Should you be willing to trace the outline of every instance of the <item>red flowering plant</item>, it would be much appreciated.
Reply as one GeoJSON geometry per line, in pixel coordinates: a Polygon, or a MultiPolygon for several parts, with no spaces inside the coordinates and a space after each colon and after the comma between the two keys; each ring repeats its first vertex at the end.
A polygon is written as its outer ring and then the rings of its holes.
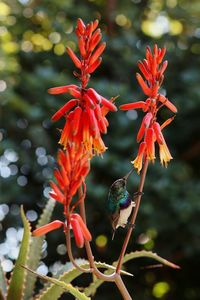
{"type": "Polygon", "coordinates": [[[156,44],[152,50],[148,45],[146,49],[146,58],[142,61],[138,61],[138,66],[143,76],[143,78],[139,73],[135,74],[139,84],[147,98],[145,101],[140,101],[121,105],[119,109],[123,110],[142,109],[145,114],[142,121],[140,128],[137,135],[137,142],[140,143],[137,157],[133,161],[132,163],[139,175],[141,170],[140,182],[137,195],[135,201],[135,208],[130,219],[130,226],[123,244],[117,267],[117,271],[120,270],[125,252],[135,223],[143,193],[143,189],[144,185],[149,162],[155,162],[155,143],[158,143],[159,147],[159,152],[161,164],[167,167],[168,162],[172,159],[172,157],[165,141],[162,130],[173,121],[174,115],[168,119],[161,125],[159,123],[157,119],[158,117],[158,111],[164,106],[168,108],[172,113],[177,113],[177,109],[174,104],[163,95],[159,91],[164,78],[164,72],[168,63],[166,60],[162,62],[167,48],[159,48],[156,44]]]}
{"type": "Polygon", "coordinates": [[[70,47],[67,47],[67,52],[79,71],[74,71],[74,74],[81,82],[80,86],[76,85],[69,85],[51,88],[47,91],[51,94],[59,94],[68,93],[74,97],[63,106],[53,115],[52,120],[56,121],[63,117],[65,118],[65,125],[61,133],[61,137],[59,143],[66,149],[67,145],[73,141],[76,145],[83,144],[91,156],[95,154],[102,154],[106,149],[101,137],[101,133],[107,133],[108,122],[105,116],[104,110],[106,108],[111,111],[117,111],[116,106],[111,102],[115,99],[113,98],[109,100],[99,94],[95,89],[87,87],[91,74],[98,68],[101,63],[102,59],[100,55],[102,54],[106,46],[104,42],[100,43],[102,37],[100,29],[97,29],[98,23],[98,19],[86,25],[79,18],[77,22],[76,33],[78,40],[78,45],[80,53],[80,57],[78,57],[70,47]]]}
{"type": "Polygon", "coordinates": [[[86,25],[80,18],[77,22],[76,32],[80,54],[79,59],[70,47],[67,47],[67,52],[79,71],[74,71],[74,75],[81,81],[80,86],[74,84],[51,88],[47,91],[51,94],[59,94],[68,93],[74,97],[61,107],[52,117],[52,121],[57,121],[62,117],[66,118],[64,127],[61,131],[61,136],[59,142],[64,148],[64,151],[59,149],[58,160],[59,169],[54,170],[54,175],[57,181],[57,184],[51,181],[52,192],[50,192],[50,196],[64,205],[64,214],[66,218],[66,223],[59,221],[54,221],[44,227],[36,229],[33,233],[35,237],[64,226],[65,230],[71,226],[74,233],[76,243],[78,247],[83,247],[84,243],[84,239],[90,242],[91,236],[81,216],[73,213],[76,206],[85,199],[86,191],[85,179],[90,169],[90,164],[89,160],[93,155],[105,152],[106,148],[100,135],[107,132],[108,122],[106,118],[107,111],[116,111],[117,109],[113,102],[114,98],[108,100],[95,91],[93,88],[87,88],[88,83],[91,75],[101,63],[102,59],[100,56],[104,50],[106,45],[105,43],[100,43],[102,37],[100,29],[98,29],[98,19],[86,25]],[[79,198],[74,205],[71,201],[83,184],[84,192],[80,192],[79,198]]]}
{"type": "MultiPolygon", "coordinates": [[[[130,196],[128,192],[121,187],[123,199],[118,201],[111,199],[112,205],[116,204],[116,210],[112,216],[116,223],[116,227],[124,227],[130,215],[130,224],[118,259],[117,266],[99,263],[95,262],[90,243],[92,237],[86,225],[85,200],[86,196],[86,178],[90,170],[90,161],[94,155],[103,154],[106,149],[101,135],[107,133],[108,121],[106,117],[108,112],[117,110],[113,102],[116,98],[107,99],[98,93],[95,89],[88,87],[90,76],[98,67],[101,63],[101,57],[106,45],[100,42],[102,37],[97,20],[86,25],[82,20],[78,18],[76,32],[80,54],[77,56],[71,48],[67,47],[67,52],[77,68],[74,74],[80,81],[80,85],[72,84],[59,87],[54,87],[47,90],[51,94],[69,93],[73,98],[63,105],[52,117],[52,121],[57,121],[61,118],[65,119],[64,127],[60,130],[61,134],[59,143],[63,148],[58,151],[57,168],[53,171],[56,182],[50,181],[51,188],[50,197],[63,205],[64,221],[55,220],[34,230],[31,235],[37,237],[59,228],[63,228],[66,238],[67,254],[74,267],[83,273],[88,272],[94,274],[99,282],[96,287],[105,281],[114,282],[125,300],[132,299],[121,278],[121,274],[133,275],[122,270],[122,266],[127,246],[133,229],[140,204],[149,160],[155,162],[155,142],[159,145],[161,163],[166,166],[172,158],[163,135],[162,130],[173,120],[174,116],[165,121],[161,126],[158,122],[157,113],[164,105],[174,113],[178,110],[166,97],[159,92],[164,76],[164,72],[167,66],[167,61],[162,62],[165,54],[165,48],[159,49],[156,44],[152,52],[148,46],[146,52],[146,59],[139,61],[138,65],[143,75],[137,74],[137,79],[147,99],[146,100],[122,105],[121,110],[142,109],[145,114],[136,139],[140,144],[138,154],[133,163],[134,168],[141,174],[139,187],[133,201],[129,201],[130,196]],[[71,243],[71,229],[74,235],[76,246],[81,248],[85,246],[88,261],[87,266],[82,266],[73,258],[71,243]],[[101,267],[110,269],[109,275],[99,271],[101,267]],[[118,203],[125,200],[123,207],[118,203]]],[[[159,257],[155,254],[143,252],[139,256],[148,256],[174,268],[179,267],[159,257]]],[[[77,299],[90,299],[78,291],[75,292],[74,288],[70,290],[77,299]]],[[[124,185],[132,171],[126,176],[116,182],[124,185]]],[[[125,261],[138,257],[133,251],[125,261]]],[[[63,287],[63,280],[55,282],[63,287]]],[[[91,293],[95,292],[92,286],[91,293]]]]}
{"type": "Polygon", "coordinates": [[[155,142],[157,142],[159,146],[159,151],[161,164],[167,166],[168,162],[172,159],[172,157],[166,143],[163,135],[162,130],[174,120],[174,116],[165,121],[161,126],[157,120],[157,114],[161,107],[165,106],[169,109],[174,113],[177,113],[177,108],[163,95],[158,92],[160,88],[164,78],[164,72],[166,68],[168,63],[166,60],[162,63],[167,48],[159,48],[155,45],[152,53],[150,47],[147,47],[146,52],[146,59],[138,62],[138,66],[144,78],[137,72],[136,77],[144,93],[148,98],[144,101],[135,102],[121,105],[120,110],[142,109],[145,115],[142,121],[141,126],[138,132],[137,137],[137,142],[140,143],[138,154],[134,161],[132,162],[138,173],[141,171],[143,164],[143,159],[147,158],[147,160],[154,162],[155,158],[155,142]]]}

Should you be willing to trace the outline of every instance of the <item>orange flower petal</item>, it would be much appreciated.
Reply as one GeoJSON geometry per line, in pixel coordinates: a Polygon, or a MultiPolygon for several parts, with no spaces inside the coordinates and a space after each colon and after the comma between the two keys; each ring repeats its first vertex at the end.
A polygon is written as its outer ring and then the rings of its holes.
{"type": "Polygon", "coordinates": [[[99,128],[102,133],[105,134],[107,133],[107,126],[104,120],[105,118],[106,117],[102,118],[98,121],[99,128]]]}
{"type": "Polygon", "coordinates": [[[59,94],[68,93],[70,88],[75,88],[73,89],[79,88],[75,85],[67,85],[65,86],[56,87],[50,88],[48,89],[48,93],[51,94],[59,94]]]}
{"type": "Polygon", "coordinates": [[[83,34],[84,34],[86,27],[82,19],[80,18],[78,18],[77,23],[77,27],[82,35],[83,34]]]}
{"type": "Polygon", "coordinates": [[[61,203],[63,204],[65,200],[65,198],[63,194],[58,187],[53,181],[50,181],[50,184],[54,192],[57,196],[58,197],[57,200],[61,203]]]}
{"type": "Polygon", "coordinates": [[[98,123],[93,109],[87,108],[87,111],[89,119],[89,126],[92,132],[92,135],[97,138],[100,135],[99,130],[98,123]]]}
{"type": "Polygon", "coordinates": [[[100,41],[102,37],[101,32],[101,30],[99,29],[97,29],[92,36],[89,44],[89,49],[87,50],[92,52],[97,45],[100,41]]]}
{"type": "Polygon", "coordinates": [[[56,220],[52,222],[41,227],[36,229],[32,232],[32,236],[35,236],[33,237],[44,235],[49,232],[59,228],[63,226],[64,224],[64,223],[58,220],[56,220]]]}
{"type": "Polygon", "coordinates": [[[77,219],[73,218],[71,218],[70,221],[74,235],[76,244],[79,248],[82,248],[84,245],[84,239],[80,224],[79,223],[77,219]]]}
{"type": "Polygon", "coordinates": [[[167,59],[166,61],[164,61],[159,71],[159,76],[162,76],[167,67],[168,63],[167,59]]]}
{"type": "Polygon", "coordinates": [[[76,99],[72,99],[63,106],[53,115],[51,119],[53,120],[51,121],[56,121],[60,119],[63,115],[75,106],[78,102],[78,100],[76,99]]]}
{"type": "Polygon", "coordinates": [[[92,31],[94,31],[97,27],[99,23],[99,20],[97,19],[93,22],[92,23],[92,31]]]}
{"type": "Polygon", "coordinates": [[[146,148],[146,143],[144,142],[142,142],[139,147],[138,154],[134,161],[131,162],[134,166],[137,171],[138,175],[139,174],[142,168],[143,164],[143,158],[146,148]]]}
{"type": "Polygon", "coordinates": [[[159,94],[158,100],[170,109],[172,112],[177,113],[177,109],[175,105],[170,102],[165,96],[159,94]]]}
{"type": "Polygon", "coordinates": [[[106,43],[104,42],[102,43],[101,43],[94,53],[92,55],[89,62],[89,65],[91,65],[97,60],[104,50],[106,46],[106,43]]]}
{"type": "Polygon", "coordinates": [[[81,62],[70,47],[66,47],[67,52],[70,57],[76,66],[76,67],[80,69],[81,67],[81,62]]]}
{"type": "Polygon", "coordinates": [[[151,90],[147,85],[140,74],[138,73],[136,73],[136,77],[138,81],[138,82],[140,85],[145,95],[150,96],[151,96],[151,90]]]}
{"type": "Polygon", "coordinates": [[[85,42],[82,35],[81,37],[80,35],[78,42],[78,46],[82,57],[84,58],[86,55],[85,42]]]}
{"type": "Polygon", "coordinates": [[[166,47],[162,48],[159,54],[158,61],[159,65],[161,63],[166,52],[166,48],[164,48],[166,47]]]}
{"type": "Polygon", "coordinates": [[[65,186],[65,183],[59,170],[57,169],[54,170],[54,175],[61,189],[64,190],[65,186]]]}
{"type": "Polygon", "coordinates": [[[94,103],[99,104],[101,103],[101,97],[93,88],[89,88],[87,91],[87,93],[89,96],[94,102],[94,103]]]}
{"type": "Polygon", "coordinates": [[[146,134],[145,140],[146,144],[146,149],[147,159],[152,161],[153,163],[155,159],[155,151],[154,136],[154,132],[153,128],[148,128],[146,134]]]}
{"type": "Polygon", "coordinates": [[[111,111],[117,111],[117,107],[113,104],[111,100],[110,101],[105,98],[101,96],[102,105],[109,109],[111,111]]]}
{"type": "Polygon", "coordinates": [[[167,126],[174,120],[175,116],[175,115],[165,121],[161,126],[161,130],[162,130],[167,126]]]}
{"type": "Polygon", "coordinates": [[[102,61],[102,59],[100,56],[94,63],[90,65],[87,71],[89,72],[87,73],[93,73],[100,65],[102,61]]]}
{"type": "Polygon", "coordinates": [[[137,142],[140,142],[142,139],[144,135],[146,128],[148,128],[150,124],[152,117],[153,117],[151,112],[148,112],[144,117],[137,135],[137,142]]]}
{"type": "Polygon", "coordinates": [[[81,124],[80,120],[81,120],[82,109],[79,105],[78,107],[76,107],[74,111],[73,121],[72,125],[73,123],[72,131],[73,129],[73,135],[76,135],[78,131],[79,127],[79,124],[81,124]]]}
{"type": "Polygon", "coordinates": [[[154,122],[153,124],[153,128],[155,133],[156,139],[159,144],[163,144],[163,135],[161,131],[161,128],[158,122],[154,122]]]}
{"type": "Polygon", "coordinates": [[[149,80],[151,76],[150,71],[149,73],[149,69],[148,71],[145,65],[142,61],[139,61],[138,64],[138,66],[140,70],[146,79],[149,80]]]}
{"type": "Polygon", "coordinates": [[[75,219],[79,222],[83,235],[85,239],[85,240],[90,241],[92,240],[92,237],[86,225],[83,220],[79,214],[71,214],[71,217],[75,219]]]}
{"type": "Polygon", "coordinates": [[[173,157],[172,157],[170,152],[165,142],[163,144],[159,144],[159,149],[160,161],[163,166],[167,167],[168,163],[172,158],[173,160],[173,157]]]}
{"type": "Polygon", "coordinates": [[[122,110],[126,110],[137,109],[141,109],[139,108],[144,109],[146,107],[146,103],[143,101],[139,101],[137,102],[129,103],[121,105],[120,108],[122,110]]]}

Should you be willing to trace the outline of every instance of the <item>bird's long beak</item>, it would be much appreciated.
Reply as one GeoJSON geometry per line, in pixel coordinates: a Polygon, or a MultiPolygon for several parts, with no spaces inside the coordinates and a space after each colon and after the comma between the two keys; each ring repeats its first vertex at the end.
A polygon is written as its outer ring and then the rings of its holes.
{"type": "Polygon", "coordinates": [[[134,170],[134,168],[132,168],[131,171],[130,171],[122,178],[125,180],[127,180],[130,175],[131,175],[134,170]]]}

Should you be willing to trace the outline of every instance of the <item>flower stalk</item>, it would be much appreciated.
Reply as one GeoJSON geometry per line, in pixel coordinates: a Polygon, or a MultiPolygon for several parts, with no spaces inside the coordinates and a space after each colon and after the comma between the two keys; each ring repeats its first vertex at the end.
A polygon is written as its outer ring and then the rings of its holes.
{"type": "Polygon", "coordinates": [[[120,253],[116,270],[116,273],[120,273],[124,256],[130,239],[132,232],[134,228],[140,205],[143,193],[143,190],[147,172],[149,161],[146,159],[143,166],[141,174],[139,186],[138,191],[139,192],[137,197],[135,200],[136,205],[133,211],[131,216],[128,230],[125,238],[124,241],[121,252],[120,253]]]}

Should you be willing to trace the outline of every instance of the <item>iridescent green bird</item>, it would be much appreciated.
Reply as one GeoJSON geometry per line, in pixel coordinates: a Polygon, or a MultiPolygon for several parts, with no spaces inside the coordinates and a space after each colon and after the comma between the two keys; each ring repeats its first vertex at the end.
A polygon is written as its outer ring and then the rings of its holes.
{"type": "Polygon", "coordinates": [[[115,232],[118,227],[125,227],[128,221],[128,219],[132,211],[133,207],[135,207],[135,203],[127,190],[127,180],[130,175],[133,171],[133,168],[127,175],[122,178],[117,180],[111,185],[108,196],[108,211],[110,215],[111,219],[111,222],[113,230],[113,234],[112,239],[114,238],[115,232]]]}

